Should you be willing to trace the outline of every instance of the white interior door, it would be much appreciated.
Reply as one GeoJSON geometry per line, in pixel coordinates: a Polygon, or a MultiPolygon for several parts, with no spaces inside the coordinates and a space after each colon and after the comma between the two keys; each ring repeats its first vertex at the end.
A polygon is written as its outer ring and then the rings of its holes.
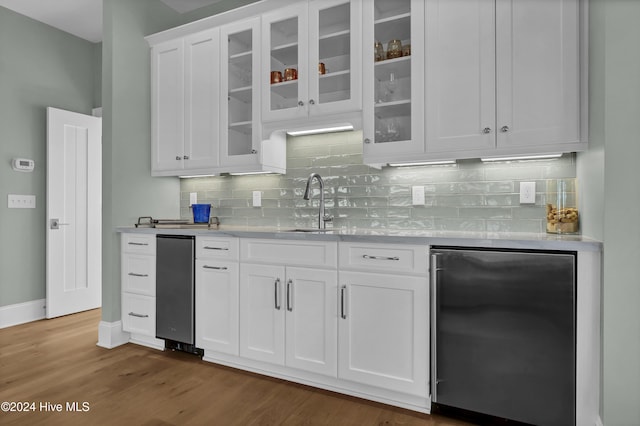
{"type": "Polygon", "coordinates": [[[101,149],[102,119],[49,107],[47,111],[47,216],[46,317],[51,318],[96,308],[101,306],[101,198],[101,149]]]}

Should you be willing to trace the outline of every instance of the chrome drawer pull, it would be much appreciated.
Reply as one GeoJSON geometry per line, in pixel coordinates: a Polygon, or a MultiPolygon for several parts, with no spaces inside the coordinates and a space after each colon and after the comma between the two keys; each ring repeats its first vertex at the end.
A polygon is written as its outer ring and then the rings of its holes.
{"type": "Polygon", "coordinates": [[[130,273],[128,273],[129,276],[140,277],[147,277],[150,275],[146,274],[130,273]]]}
{"type": "Polygon", "coordinates": [[[340,287],[340,315],[342,319],[347,319],[346,304],[346,293],[347,287],[348,286],[344,285],[340,287]]]}
{"type": "Polygon", "coordinates": [[[150,316],[146,314],[140,314],[132,312],[128,312],[130,313],[127,315],[140,318],[147,318],[150,316]]]}
{"type": "Polygon", "coordinates": [[[383,260],[398,261],[401,259],[398,257],[392,257],[376,256],[366,255],[366,254],[362,256],[364,259],[379,260],[383,260]]]}
{"type": "Polygon", "coordinates": [[[207,269],[220,270],[226,270],[229,268],[225,267],[220,267],[205,265],[203,265],[203,268],[207,269]]]}
{"type": "Polygon", "coordinates": [[[229,249],[230,248],[218,247],[205,246],[204,249],[213,250],[219,250],[228,251],[229,249]]]}
{"type": "Polygon", "coordinates": [[[130,242],[128,242],[129,245],[146,246],[150,245],[147,243],[130,242]]]}

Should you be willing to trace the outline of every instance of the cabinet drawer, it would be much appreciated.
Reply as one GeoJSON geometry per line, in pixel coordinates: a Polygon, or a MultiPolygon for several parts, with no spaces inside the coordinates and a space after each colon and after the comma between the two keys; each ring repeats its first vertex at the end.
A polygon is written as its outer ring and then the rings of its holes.
{"type": "Polygon", "coordinates": [[[126,234],[126,233],[121,236],[122,252],[129,253],[134,253],[156,255],[156,238],[155,234],[126,234]]]}
{"type": "Polygon", "coordinates": [[[156,257],[151,255],[139,254],[122,254],[122,291],[127,292],[151,296],[155,296],[156,272],[156,257]]]}
{"type": "Polygon", "coordinates": [[[209,259],[230,260],[237,261],[239,256],[239,243],[238,238],[212,237],[204,237],[196,236],[196,259],[209,259]]]}
{"type": "Polygon", "coordinates": [[[156,315],[156,301],[155,297],[126,293],[122,293],[122,315],[123,331],[154,337],[155,337],[156,315]]]}
{"type": "Polygon", "coordinates": [[[339,248],[339,255],[340,269],[349,269],[353,270],[387,272],[390,273],[427,274],[428,270],[428,253],[427,246],[395,245],[379,244],[345,243],[340,243],[339,248]]]}
{"type": "Polygon", "coordinates": [[[279,241],[264,239],[242,239],[240,243],[241,260],[244,262],[252,262],[274,264],[280,264],[288,266],[307,266],[326,267],[337,268],[337,242],[303,241],[279,241]]]}

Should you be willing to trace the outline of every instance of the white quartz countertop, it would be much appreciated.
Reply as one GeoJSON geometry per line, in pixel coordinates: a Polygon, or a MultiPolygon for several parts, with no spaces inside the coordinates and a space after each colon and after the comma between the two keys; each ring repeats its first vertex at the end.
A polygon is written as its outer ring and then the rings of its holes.
{"type": "Polygon", "coordinates": [[[304,240],[361,242],[397,244],[422,244],[432,246],[451,246],[547,250],[580,251],[602,251],[602,242],[579,235],[561,235],[542,233],[514,233],[502,232],[496,233],[474,232],[386,229],[335,228],[325,232],[295,232],[290,228],[262,227],[222,226],[216,230],[192,227],[183,225],[170,228],[151,228],[119,227],[115,229],[119,233],[131,233],[185,235],[223,235],[244,238],[262,238],[304,240]]]}

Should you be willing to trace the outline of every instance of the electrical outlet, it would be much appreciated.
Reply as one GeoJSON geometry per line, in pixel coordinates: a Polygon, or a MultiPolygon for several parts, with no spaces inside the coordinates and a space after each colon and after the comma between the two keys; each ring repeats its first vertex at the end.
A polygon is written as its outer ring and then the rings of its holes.
{"type": "Polygon", "coordinates": [[[253,196],[253,207],[261,207],[261,191],[253,191],[252,198],[253,196]]]}
{"type": "Polygon", "coordinates": [[[189,196],[190,198],[189,204],[191,205],[196,204],[198,203],[197,198],[197,192],[191,192],[189,196]]]}
{"type": "Polygon", "coordinates": [[[424,186],[413,186],[412,189],[412,204],[415,205],[424,205],[425,203],[425,197],[424,186]]]}
{"type": "Polygon", "coordinates": [[[520,204],[535,204],[535,200],[536,188],[535,182],[520,182],[520,204]]]}
{"type": "Polygon", "coordinates": [[[24,195],[8,194],[8,208],[36,208],[36,195],[24,195]]]}

